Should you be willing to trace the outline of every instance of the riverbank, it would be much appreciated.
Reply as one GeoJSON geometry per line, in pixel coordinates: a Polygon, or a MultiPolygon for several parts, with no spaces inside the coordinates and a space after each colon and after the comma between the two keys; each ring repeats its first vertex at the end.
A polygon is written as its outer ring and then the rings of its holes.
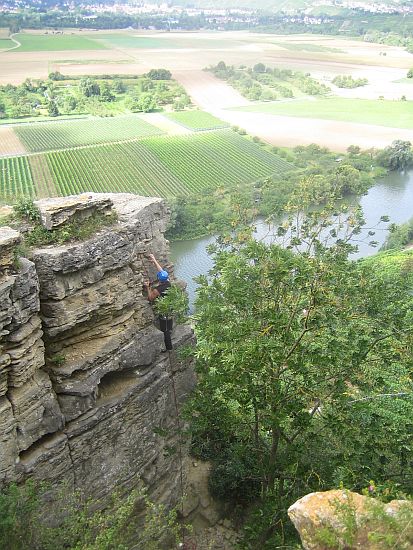
{"type": "MultiPolygon", "coordinates": [[[[353,204],[360,204],[363,210],[366,223],[363,234],[359,235],[358,252],[352,256],[356,259],[375,255],[384,243],[388,234],[387,223],[381,228],[377,227],[380,217],[385,215],[389,216],[390,223],[401,224],[406,222],[412,217],[413,209],[413,171],[403,173],[393,172],[379,179],[366,195],[353,199],[353,204]],[[376,247],[371,247],[368,243],[374,239],[378,243],[376,247]],[[375,231],[375,235],[369,237],[368,231],[375,231]]],[[[193,305],[195,298],[196,284],[193,278],[198,276],[207,274],[214,264],[207,251],[208,246],[214,243],[217,238],[213,235],[196,239],[176,241],[171,243],[171,256],[175,266],[175,273],[177,277],[186,281],[191,303],[193,305]]],[[[258,239],[265,238],[271,239],[272,234],[268,225],[262,220],[257,226],[256,235],[258,239]]]]}

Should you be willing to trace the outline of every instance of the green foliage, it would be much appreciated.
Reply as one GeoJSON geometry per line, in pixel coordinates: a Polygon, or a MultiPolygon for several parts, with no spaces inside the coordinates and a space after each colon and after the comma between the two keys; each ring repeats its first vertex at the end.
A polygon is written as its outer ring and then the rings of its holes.
{"type": "Polygon", "coordinates": [[[383,166],[391,170],[403,170],[413,165],[413,153],[410,141],[394,140],[391,145],[386,147],[383,151],[381,151],[377,158],[378,162],[383,166]]]}
{"type": "Polygon", "coordinates": [[[167,510],[164,505],[153,503],[147,496],[144,490],[132,490],[126,497],[115,491],[111,496],[111,503],[103,511],[97,502],[85,499],[81,492],[71,493],[65,485],[60,488],[61,494],[54,506],[55,517],[60,519],[58,525],[48,526],[44,513],[47,487],[30,480],[20,486],[13,483],[0,493],[0,550],[54,550],[59,547],[71,550],[126,550],[139,547],[151,550],[160,550],[167,543],[174,545],[180,540],[181,530],[178,524],[176,510],[167,510]],[[140,511],[141,517],[137,515],[140,511]]]}
{"type": "Polygon", "coordinates": [[[413,68],[409,70],[407,74],[407,78],[413,78],[413,68]]]}
{"type": "Polygon", "coordinates": [[[189,300],[186,292],[176,285],[171,285],[171,287],[166,291],[165,296],[159,297],[154,303],[154,311],[159,315],[163,317],[169,318],[173,317],[179,324],[186,322],[189,309],[189,300]]]}
{"type": "Polygon", "coordinates": [[[100,87],[96,80],[88,77],[87,78],[83,78],[80,80],[79,87],[80,92],[86,97],[99,96],[101,92],[100,87]]]}
{"type": "Polygon", "coordinates": [[[63,365],[65,363],[66,359],[65,355],[61,354],[56,354],[50,358],[50,362],[54,364],[54,365],[58,367],[63,365]]]}
{"type": "Polygon", "coordinates": [[[42,117],[44,120],[45,110],[51,102],[55,102],[58,109],[52,116],[58,116],[68,114],[91,114],[97,116],[111,116],[133,112],[143,111],[142,106],[149,102],[146,98],[140,99],[143,94],[150,93],[152,109],[167,105],[171,106],[179,101],[183,109],[190,104],[190,100],[182,86],[172,79],[162,80],[152,80],[146,76],[107,74],[97,75],[93,79],[89,77],[66,76],[56,71],[49,74],[50,78],[46,81],[28,78],[20,86],[6,85],[0,86],[0,104],[4,107],[1,111],[0,117],[5,118],[42,117]]]}
{"type": "Polygon", "coordinates": [[[50,101],[48,105],[48,115],[52,117],[55,117],[60,115],[59,111],[55,101],[50,101]]]}
{"type": "Polygon", "coordinates": [[[369,81],[365,78],[361,78],[355,79],[350,75],[338,75],[333,79],[332,83],[341,88],[355,88],[367,85],[369,81]]]}
{"type": "Polygon", "coordinates": [[[17,202],[13,207],[13,209],[15,216],[26,221],[35,222],[40,222],[40,213],[38,207],[34,203],[32,199],[28,198],[20,198],[17,202]]]}
{"type": "Polygon", "coordinates": [[[214,254],[215,263],[209,277],[200,277],[195,319],[196,323],[199,384],[194,401],[192,423],[196,437],[196,450],[204,456],[214,456],[211,487],[215,494],[231,500],[233,504],[255,503],[253,509],[266,510],[260,532],[250,531],[249,547],[272,548],[283,542],[281,526],[285,524],[287,506],[304,493],[333,486],[341,480],[361,489],[373,477],[381,481],[391,476],[412,491],[412,466],[407,458],[412,447],[411,418],[413,411],[411,368],[413,298],[408,278],[401,276],[385,277],[382,270],[372,263],[349,261],[348,256],[355,248],[351,241],[358,238],[363,221],[361,210],[336,207],[337,192],[332,188],[324,208],[312,212],[306,208],[311,199],[298,190],[292,194],[287,209],[292,218],[274,229],[278,243],[269,245],[249,239],[250,232],[243,222],[234,238],[223,239],[214,254]],[[219,425],[219,417],[224,425],[215,438],[211,436],[213,427],[219,425]]]}
{"type": "Polygon", "coordinates": [[[392,225],[390,228],[390,233],[387,238],[385,243],[382,248],[384,250],[402,249],[408,245],[413,244],[413,217],[407,222],[400,225],[392,225]]]}
{"type": "Polygon", "coordinates": [[[48,78],[53,81],[61,81],[65,79],[64,75],[62,75],[59,71],[49,72],[48,78]]]}
{"type": "Polygon", "coordinates": [[[156,102],[152,94],[148,93],[143,93],[139,98],[137,102],[137,110],[146,113],[146,112],[150,112],[156,109],[156,102]]]}
{"type": "Polygon", "coordinates": [[[330,89],[316,80],[309,75],[300,72],[296,72],[286,69],[282,69],[266,67],[263,63],[258,63],[251,69],[236,68],[233,66],[228,66],[223,61],[217,65],[207,68],[218,77],[227,81],[243,95],[251,100],[263,100],[276,99],[276,94],[272,91],[276,90],[283,97],[294,97],[293,88],[300,94],[317,95],[325,95],[330,89]]]}
{"type": "Polygon", "coordinates": [[[63,244],[67,242],[85,240],[99,231],[116,223],[118,218],[115,212],[108,215],[98,212],[91,215],[91,216],[81,221],[74,219],[66,223],[61,227],[52,230],[48,230],[38,223],[28,232],[24,236],[24,242],[27,247],[39,247],[52,244],[63,244]]]}
{"type": "Polygon", "coordinates": [[[171,72],[169,70],[165,69],[152,69],[147,73],[147,77],[152,80],[170,80],[172,76],[171,72]]]}
{"type": "Polygon", "coordinates": [[[411,549],[413,542],[413,511],[411,503],[407,501],[391,514],[387,513],[384,505],[376,499],[369,500],[363,512],[359,511],[348,492],[348,500],[344,502],[337,500],[333,502],[336,526],[329,525],[320,527],[315,534],[314,540],[328,549],[341,549],[357,547],[365,540],[379,550],[392,550],[396,548],[403,550],[411,549]]]}

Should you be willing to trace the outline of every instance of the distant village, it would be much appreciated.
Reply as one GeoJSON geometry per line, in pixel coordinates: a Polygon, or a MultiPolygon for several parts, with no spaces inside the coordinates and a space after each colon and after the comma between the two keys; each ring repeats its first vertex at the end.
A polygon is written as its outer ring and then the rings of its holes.
{"type": "MultiPolygon", "coordinates": [[[[20,9],[34,8],[39,10],[61,8],[86,10],[95,14],[114,13],[128,15],[172,15],[179,16],[184,14],[190,17],[202,15],[207,18],[221,18],[227,21],[246,21],[260,10],[245,8],[237,8],[235,0],[233,8],[226,9],[216,8],[181,7],[172,3],[114,2],[107,2],[91,3],[56,1],[54,5],[50,0],[2,0],[0,4],[0,12],[18,13],[20,9]]],[[[373,2],[366,0],[319,0],[312,3],[310,7],[295,12],[287,12],[283,14],[287,21],[294,21],[298,14],[307,16],[306,21],[309,25],[324,22],[326,18],[311,16],[315,7],[321,13],[323,7],[333,7],[378,14],[413,14],[413,2],[400,1],[378,2],[373,2]]]]}

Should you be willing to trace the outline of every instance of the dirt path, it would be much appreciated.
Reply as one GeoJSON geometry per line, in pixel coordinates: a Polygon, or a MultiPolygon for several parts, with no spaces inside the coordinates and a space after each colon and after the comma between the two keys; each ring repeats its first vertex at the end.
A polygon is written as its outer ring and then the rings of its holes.
{"type": "Polygon", "coordinates": [[[14,131],[12,127],[0,127],[0,157],[9,156],[21,155],[26,153],[26,149],[21,141],[14,131]]]}
{"type": "Polygon", "coordinates": [[[293,146],[315,143],[339,152],[345,151],[349,145],[358,145],[363,148],[383,148],[388,145],[394,140],[399,139],[413,142],[413,130],[409,130],[372,125],[326,120],[282,116],[266,114],[230,111],[226,108],[252,104],[229,85],[208,73],[201,71],[177,71],[174,75],[186,89],[195,104],[219,118],[231,124],[245,129],[249,134],[259,137],[272,144],[279,146],[293,146]]]}
{"type": "Polygon", "coordinates": [[[165,132],[169,135],[181,135],[191,133],[191,131],[178,124],[159,113],[146,113],[145,116],[145,120],[149,123],[155,126],[165,132]]]}
{"type": "Polygon", "coordinates": [[[223,81],[218,79],[210,73],[200,70],[192,70],[190,71],[173,71],[173,77],[181,83],[191,97],[193,102],[201,108],[205,110],[217,109],[224,109],[234,107],[251,105],[251,102],[246,99],[237,91],[223,81]]]}
{"type": "Polygon", "coordinates": [[[57,197],[58,193],[45,156],[41,154],[36,154],[28,157],[37,198],[57,197]]]}

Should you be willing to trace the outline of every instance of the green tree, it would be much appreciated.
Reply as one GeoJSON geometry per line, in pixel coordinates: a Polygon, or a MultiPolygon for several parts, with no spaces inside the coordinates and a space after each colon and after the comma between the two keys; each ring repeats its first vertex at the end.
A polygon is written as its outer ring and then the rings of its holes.
{"type": "Polygon", "coordinates": [[[105,102],[113,102],[116,98],[114,94],[113,94],[110,86],[108,82],[104,82],[101,88],[99,97],[100,101],[105,102]]]}
{"type": "Polygon", "coordinates": [[[151,69],[147,74],[148,78],[152,80],[170,80],[172,76],[172,75],[170,71],[166,69],[151,69]]]}
{"type": "Polygon", "coordinates": [[[401,458],[400,445],[410,449],[412,442],[410,427],[413,410],[411,401],[381,400],[375,395],[412,393],[410,373],[412,342],[412,281],[391,277],[386,280],[374,264],[351,261],[347,257],[354,248],[350,241],[359,236],[363,221],[361,210],[341,211],[333,202],[321,210],[296,213],[298,204],[306,202],[298,191],[290,203],[291,219],[278,227],[278,243],[269,245],[251,240],[249,227],[240,227],[236,240],[222,238],[222,246],[215,250],[215,263],[210,277],[200,277],[196,311],[197,353],[200,382],[192,404],[195,454],[215,460],[210,485],[215,495],[234,502],[258,502],[260,527],[250,534],[250,547],[273,548],[277,529],[282,533],[286,507],[305,492],[332,486],[344,478],[344,472],[352,471],[351,480],[363,484],[378,476],[412,474],[411,467],[401,458]],[[205,419],[214,415],[218,433],[213,434],[205,419]],[[357,445],[354,459],[352,454],[355,441],[357,445]]]}
{"type": "Polygon", "coordinates": [[[391,170],[404,170],[413,164],[413,154],[411,144],[409,141],[395,140],[392,144],[384,149],[377,157],[378,162],[383,166],[391,170]]]}
{"type": "Polygon", "coordinates": [[[124,83],[121,79],[114,79],[112,87],[113,91],[117,93],[125,93],[126,91],[126,87],[124,83]]]}
{"type": "Polygon", "coordinates": [[[407,76],[407,78],[413,78],[413,68],[412,68],[408,71],[407,76]]]}
{"type": "Polygon", "coordinates": [[[99,96],[100,94],[100,87],[98,83],[94,80],[88,77],[89,78],[83,78],[81,79],[79,84],[79,88],[82,94],[86,97],[99,96]]]}
{"type": "Polygon", "coordinates": [[[53,71],[55,72],[50,72],[48,76],[49,79],[55,81],[60,81],[65,79],[64,75],[62,74],[58,71],[53,71]]]}
{"type": "Polygon", "coordinates": [[[54,117],[59,116],[60,114],[59,110],[55,101],[50,101],[48,105],[48,112],[49,116],[54,117]]]}
{"type": "Polygon", "coordinates": [[[143,93],[139,98],[137,102],[137,108],[138,110],[146,113],[146,112],[150,112],[156,109],[157,105],[155,100],[152,94],[148,93],[143,93]]]}
{"type": "Polygon", "coordinates": [[[266,69],[265,65],[262,63],[258,63],[253,66],[253,72],[258,73],[265,73],[266,69]]]}

